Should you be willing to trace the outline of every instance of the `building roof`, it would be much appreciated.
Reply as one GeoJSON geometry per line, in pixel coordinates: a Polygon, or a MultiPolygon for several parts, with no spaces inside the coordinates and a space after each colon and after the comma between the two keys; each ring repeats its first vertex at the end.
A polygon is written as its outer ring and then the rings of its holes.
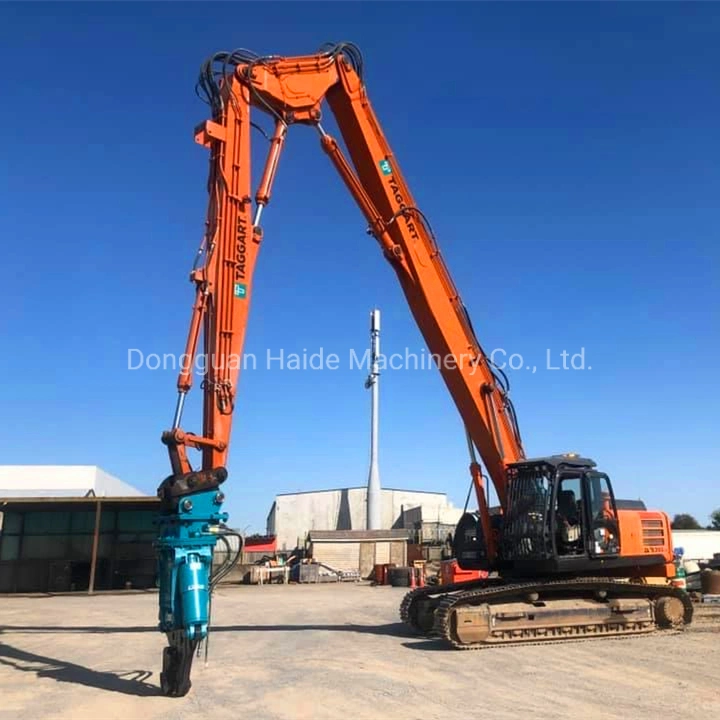
{"type": "Polygon", "coordinates": [[[243,547],[243,551],[247,553],[255,553],[274,554],[277,549],[277,543],[275,538],[264,543],[253,543],[247,540],[243,547]]]}
{"type": "Polygon", "coordinates": [[[72,498],[95,497],[94,490],[86,487],[66,488],[55,489],[53,488],[10,488],[0,487],[0,498],[34,498],[49,499],[61,497],[72,498]]]}
{"type": "Polygon", "coordinates": [[[389,529],[387,530],[331,530],[327,531],[317,530],[313,530],[309,531],[309,538],[311,542],[318,541],[344,541],[348,542],[370,540],[407,540],[409,536],[408,530],[398,529],[389,529]]]}
{"type": "MultiPolygon", "coordinates": [[[[338,492],[350,490],[367,490],[367,485],[331,488],[312,490],[301,490],[293,492],[288,492],[276,493],[276,497],[310,494],[316,494],[334,492],[338,492]]],[[[417,490],[406,488],[398,488],[382,487],[380,492],[400,492],[418,494],[424,494],[445,496],[448,493],[437,491],[421,490],[417,490]]]]}
{"type": "Polygon", "coordinates": [[[61,497],[72,498],[93,497],[147,497],[147,494],[111,475],[97,466],[89,465],[0,465],[0,498],[61,497]]]}
{"type": "Polygon", "coordinates": [[[679,528],[677,529],[672,529],[672,534],[674,535],[680,533],[697,534],[699,535],[717,533],[720,537],[720,529],[712,528],[706,528],[684,529],[679,528]]]}

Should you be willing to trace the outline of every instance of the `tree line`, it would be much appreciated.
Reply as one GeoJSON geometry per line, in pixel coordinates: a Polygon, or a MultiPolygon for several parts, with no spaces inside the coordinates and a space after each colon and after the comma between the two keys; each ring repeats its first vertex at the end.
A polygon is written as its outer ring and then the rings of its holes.
{"type": "Polygon", "coordinates": [[[720,507],[710,514],[710,524],[704,528],[696,519],[693,515],[683,513],[674,515],[671,525],[671,529],[684,530],[696,530],[701,529],[716,530],[720,530],[720,507]]]}

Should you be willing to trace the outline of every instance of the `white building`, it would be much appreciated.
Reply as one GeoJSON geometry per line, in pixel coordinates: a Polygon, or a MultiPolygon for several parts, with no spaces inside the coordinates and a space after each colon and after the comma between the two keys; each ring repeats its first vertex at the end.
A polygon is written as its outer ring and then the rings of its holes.
{"type": "MultiPolygon", "coordinates": [[[[332,530],[366,530],[366,509],[367,487],[356,487],[280,494],[276,496],[267,519],[267,534],[277,536],[277,550],[289,550],[302,543],[309,532],[313,530],[325,531],[332,530]]],[[[381,498],[382,527],[386,529],[405,527],[403,514],[411,508],[422,507],[422,519],[428,521],[455,516],[459,517],[462,511],[452,506],[445,493],[383,488],[381,498]]]]}
{"type": "Polygon", "coordinates": [[[714,555],[720,554],[720,530],[683,530],[673,529],[672,534],[673,548],[682,548],[684,560],[690,560],[698,562],[705,562],[713,560],[714,555]]]}
{"type": "Polygon", "coordinates": [[[0,498],[37,497],[124,497],[147,496],[147,494],[109,474],[97,466],[87,465],[0,465],[0,498]]]}

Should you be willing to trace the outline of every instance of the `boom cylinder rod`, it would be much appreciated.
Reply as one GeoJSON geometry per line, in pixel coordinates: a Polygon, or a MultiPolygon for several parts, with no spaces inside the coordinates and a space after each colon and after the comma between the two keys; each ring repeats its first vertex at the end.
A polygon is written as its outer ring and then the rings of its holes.
{"type": "Polygon", "coordinates": [[[394,243],[386,229],[386,224],[345,157],[335,139],[330,136],[318,125],[321,136],[322,149],[327,153],[350,192],[360,207],[368,222],[373,235],[377,238],[387,255],[397,259],[401,254],[401,248],[394,243]]]}
{"type": "Polygon", "coordinates": [[[466,435],[470,459],[470,471],[473,485],[478,503],[478,509],[483,532],[483,536],[490,560],[494,560],[497,552],[495,541],[492,531],[490,520],[488,503],[487,488],[480,464],[477,462],[476,450],[469,431],[466,428],[466,435]]]}
{"type": "Polygon", "coordinates": [[[264,207],[269,203],[273,184],[277,171],[280,155],[282,151],[287,134],[287,126],[285,122],[278,118],[271,142],[271,147],[268,154],[260,184],[255,196],[255,200],[257,205],[253,225],[258,227],[264,207]]]}
{"type": "Polygon", "coordinates": [[[470,432],[466,429],[466,437],[468,448],[471,464],[477,464],[476,451],[475,446],[474,446],[470,432]]]}
{"type": "Polygon", "coordinates": [[[186,396],[186,391],[180,390],[178,392],[178,396],[172,425],[172,429],[175,430],[179,428],[181,423],[183,409],[186,396]]]}
{"type": "Polygon", "coordinates": [[[493,433],[497,447],[499,448],[500,454],[504,456],[505,450],[499,425],[496,407],[491,394],[496,390],[490,386],[486,386],[480,391],[483,392],[488,414],[489,414],[491,420],[493,433]]]}
{"type": "Polygon", "coordinates": [[[203,288],[204,282],[204,270],[196,270],[192,272],[193,280],[197,283],[196,298],[193,308],[184,357],[188,360],[187,365],[182,366],[178,377],[177,386],[180,395],[188,392],[192,385],[192,367],[197,350],[198,343],[202,321],[206,310],[207,296],[203,288]]]}

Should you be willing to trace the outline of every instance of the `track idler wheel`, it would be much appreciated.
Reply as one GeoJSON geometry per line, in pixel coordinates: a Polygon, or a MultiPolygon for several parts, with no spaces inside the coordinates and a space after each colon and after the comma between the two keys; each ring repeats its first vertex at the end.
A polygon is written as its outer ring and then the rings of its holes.
{"type": "Polygon", "coordinates": [[[685,610],[683,603],[678,597],[670,596],[665,596],[658,599],[655,605],[656,620],[659,626],[663,628],[669,628],[683,626],[685,610]]]}

